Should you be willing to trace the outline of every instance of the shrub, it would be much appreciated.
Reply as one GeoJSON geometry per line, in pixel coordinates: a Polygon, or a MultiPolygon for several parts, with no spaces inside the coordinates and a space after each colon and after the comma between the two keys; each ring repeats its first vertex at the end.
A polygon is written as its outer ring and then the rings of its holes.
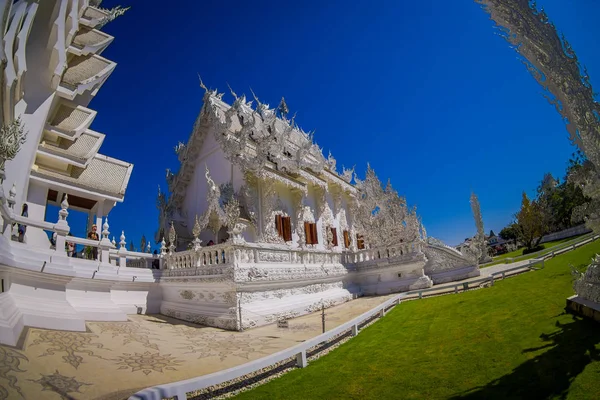
{"type": "Polygon", "coordinates": [[[545,247],[544,245],[539,245],[530,249],[525,248],[522,254],[524,255],[537,252],[542,250],[546,248],[545,247]]]}

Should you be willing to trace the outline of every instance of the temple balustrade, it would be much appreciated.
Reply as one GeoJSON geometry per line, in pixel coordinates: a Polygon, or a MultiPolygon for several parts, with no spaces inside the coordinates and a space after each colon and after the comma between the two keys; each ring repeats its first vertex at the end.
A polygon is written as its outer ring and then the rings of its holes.
{"type": "Polygon", "coordinates": [[[259,243],[245,243],[241,244],[225,243],[217,245],[209,246],[178,252],[173,252],[165,256],[167,269],[199,268],[206,266],[215,266],[236,263],[275,263],[298,264],[341,264],[344,255],[340,252],[306,248],[292,248],[286,245],[259,243]]]}
{"type": "Polygon", "coordinates": [[[106,217],[102,227],[101,240],[94,240],[69,235],[70,228],[67,222],[68,210],[68,195],[62,202],[57,223],[37,220],[16,214],[14,209],[16,194],[16,189],[14,184],[7,197],[0,189],[0,212],[2,233],[8,240],[18,238],[18,225],[38,228],[50,233],[54,239],[54,244],[50,249],[58,255],[67,256],[66,243],[71,243],[89,248],[98,248],[98,260],[90,260],[97,262],[123,267],[152,268],[152,262],[158,258],[161,266],[166,247],[163,242],[162,255],[155,255],[150,253],[136,252],[127,250],[124,232],[122,232],[118,249],[116,241],[108,241],[109,231],[108,218],[106,217]]]}
{"type": "Polygon", "coordinates": [[[370,263],[377,260],[386,259],[393,259],[409,257],[412,254],[421,253],[423,249],[423,242],[419,241],[408,243],[400,243],[395,245],[379,247],[361,250],[354,252],[349,252],[343,253],[343,257],[344,263],[353,264],[370,263]]]}
{"type": "Polygon", "coordinates": [[[199,268],[197,267],[220,265],[225,264],[233,259],[233,246],[228,243],[224,243],[218,245],[202,247],[178,252],[172,252],[167,255],[166,260],[167,269],[199,268]]]}

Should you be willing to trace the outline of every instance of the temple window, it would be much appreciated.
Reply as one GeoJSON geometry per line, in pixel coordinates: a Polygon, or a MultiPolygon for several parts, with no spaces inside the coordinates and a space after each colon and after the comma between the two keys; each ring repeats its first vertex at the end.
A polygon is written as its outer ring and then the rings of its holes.
{"type": "Polygon", "coordinates": [[[304,224],[306,237],[306,244],[318,244],[318,238],[316,224],[314,223],[305,222],[304,224]]]}
{"type": "Polygon", "coordinates": [[[365,249],[364,239],[362,235],[357,234],[356,236],[357,242],[357,248],[360,250],[365,249]]]}
{"type": "Polygon", "coordinates": [[[330,228],[332,235],[332,246],[338,246],[338,243],[337,232],[336,228],[332,227],[330,228]]]}
{"type": "Polygon", "coordinates": [[[292,218],[280,215],[275,215],[275,223],[278,234],[283,239],[287,242],[292,240],[291,219],[292,218]]]}
{"type": "Polygon", "coordinates": [[[349,232],[346,230],[343,231],[344,244],[345,248],[350,248],[351,242],[351,240],[349,232]]]}

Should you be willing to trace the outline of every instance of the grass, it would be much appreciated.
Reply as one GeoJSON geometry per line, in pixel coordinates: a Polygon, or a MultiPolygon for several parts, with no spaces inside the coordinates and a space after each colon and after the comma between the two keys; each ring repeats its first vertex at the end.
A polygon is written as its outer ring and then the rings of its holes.
{"type": "Polygon", "coordinates": [[[518,249],[517,250],[494,257],[492,262],[481,265],[480,264],[480,268],[484,268],[495,265],[505,263],[505,258],[510,258],[523,257],[518,260],[519,261],[525,260],[547,254],[554,250],[558,250],[569,246],[566,243],[580,239],[588,238],[593,236],[593,234],[584,234],[560,240],[543,243],[544,249],[539,252],[529,254],[522,257],[524,248],[518,249]]]}
{"type": "MultiPolygon", "coordinates": [[[[523,255],[524,248],[520,248],[520,249],[494,257],[493,258],[494,261],[501,260],[507,258],[513,258],[518,257],[523,255]]],[[[578,238],[583,235],[571,237],[555,241],[552,241],[544,243],[543,242],[544,250],[550,250],[550,248],[566,242],[568,242],[578,238]]]]}
{"type": "Polygon", "coordinates": [[[496,283],[493,287],[464,293],[406,302],[394,308],[386,316],[334,351],[310,364],[307,368],[294,370],[280,378],[239,395],[239,399],[506,399],[540,399],[545,398],[600,399],[600,324],[564,313],[565,299],[573,294],[569,263],[583,270],[593,255],[600,252],[600,242],[593,242],[547,261],[545,269],[528,273],[496,283]]]}

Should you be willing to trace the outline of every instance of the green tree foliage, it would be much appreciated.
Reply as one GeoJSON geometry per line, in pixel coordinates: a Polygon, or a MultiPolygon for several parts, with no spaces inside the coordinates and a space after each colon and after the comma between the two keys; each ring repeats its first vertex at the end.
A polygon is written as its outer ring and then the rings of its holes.
{"type": "Polygon", "coordinates": [[[518,239],[519,233],[519,229],[517,224],[514,222],[504,228],[500,231],[499,236],[503,239],[507,241],[515,241],[518,239]]]}
{"type": "Polygon", "coordinates": [[[581,153],[577,151],[569,161],[565,177],[562,182],[554,177],[549,173],[545,174],[536,191],[536,199],[530,200],[524,193],[520,211],[516,215],[516,222],[503,229],[499,235],[505,240],[518,239],[530,250],[538,246],[543,235],[563,230],[582,223],[587,215],[585,211],[591,199],[583,193],[584,182],[590,174],[590,168],[589,163],[581,153]]]}
{"type": "Polygon", "coordinates": [[[536,248],[541,240],[542,237],[546,232],[544,217],[541,206],[535,201],[531,201],[527,196],[525,192],[522,193],[522,202],[520,211],[515,215],[518,234],[518,238],[525,246],[529,250],[536,248]]]}
{"type": "Polygon", "coordinates": [[[589,202],[591,199],[584,195],[581,185],[574,179],[570,179],[571,176],[579,176],[585,173],[588,169],[586,159],[579,153],[574,153],[569,162],[564,180],[561,183],[550,174],[545,175],[537,189],[537,194],[536,201],[541,208],[543,223],[547,232],[555,232],[566,229],[572,226],[582,223],[584,216],[579,213],[574,214],[574,210],[580,208],[589,202]]]}

